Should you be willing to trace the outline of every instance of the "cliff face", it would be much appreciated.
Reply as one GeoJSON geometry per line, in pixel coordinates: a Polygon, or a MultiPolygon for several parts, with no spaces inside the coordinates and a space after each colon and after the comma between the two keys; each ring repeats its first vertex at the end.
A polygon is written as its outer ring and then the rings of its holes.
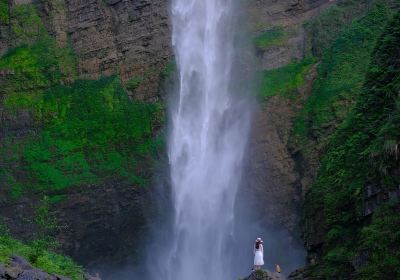
{"type": "Polygon", "coordinates": [[[61,230],[55,233],[63,251],[86,265],[107,260],[121,261],[128,255],[132,255],[139,246],[139,236],[145,225],[144,216],[146,188],[152,176],[152,167],[163,145],[158,134],[164,118],[163,108],[160,102],[159,87],[171,55],[167,1],[2,1],[0,3],[0,52],[4,55],[0,60],[0,178],[1,192],[0,211],[2,219],[13,235],[24,240],[31,240],[37,230],[35,218],[45,196],[51,200],[50,210],[61,230]]]}
{"type": "MultiPolygon", "coordinates": [[[[290,135],[296,115],[301,109],[304,102],[310,94],[317,74],[316,67],[310,64],[298,73],[291,73],[298,76],[303,81],[293,86],[285,86],[266,97],[261,92],[262,98],[261,107],[255,118],[253,133],[251,137],[249,185],[258,199],[260,212],[260,219],[284,226],[291,232],[295,232],[300,222],[303,191],[301,187],[302,174],[298,171],[296,159],[292,155],[289,148],[290,135]],[[286,94],[296,97],[294,98],[287,98],[286,94]]],[[[281,69],[296,61],[302,61],[310,52],[310,46],[306,43],[309,39],[304,24],[336,2],[334,1],[271,1],[266,0],[262,1],[253,1],[249,6],[249,13],[256,51],[259,71],[262,79],[260,92],[264,91],[280,81],[274,81],[265,85],[264,76],[268,75],[276,69],[281,69]]],[[[291,76],[276,79],[291,79],[291,76]]]]}
{"type": "MultiPolygon", "coordinates": [[[[164,0],[150,1],[104,1],[100,0],[78,1],[58,0],[54,1],[9,1],[11,5],[22,5],[32,3],[36,5],[50,35],[55,37],[60,47],[70,44],[74,51],[78,62],[78,73],[79,77],[97,79],[103,76],[119,74],[123,82],[127,82],[131,79],[139,80],[138,86],[131,90],[130,94],[136,99],[140,100],[153,101],[157,100],[160,81],[160,73],[171,59],[172,55],[170,44],[170,33],[168,11],[168,2],[164,0]]],[[[0,28],[1,40],[0,50],[3,54],[7,49],[18,45],[22,41],[18,36],[9,31],[4,22],[0,28]]]]}
{"type": "MultiPolygon", "coordinates": [[[[387,267],[392,263],[388,260],[396,257],[396,252],[377,245],[379,253],[361,249],[369,247],[367,239],[370,233],[375,241],[380,234],[370,232],[381,225],[385,232],[396,232],[398,223],[394,212],[398,210],[398,161],[379,162],[378,157],[389,157],[376,146],[365,149],[367,134],[357,133],[353,118],[358,114],[353,111],[356,104],[364,108],[357,112],[362,116],[367,110],[366,99],[358,100],[364,91],[374,95],[369,89],[377,87],[371,84],[364,84],[372,59],[380,59],[372,54],[379,47],[376,43],[388,22],[399,7],[396,1],[378,1],[356,1],[316,2],[314,9],[294,15],[302,10],[283,2],[271,3],[271,9],[276,4],[277,10],[270,15],[274,20],[263,19],[266,26],[254,25],[256,34],[254,41],[260,62],[261,82],[260,94],[262,101],[261,111],[257,113],[251,144],[250,185],[256,196],[262,198],[260,219],[265,218],[269,222],[281,224],[293,232],[302,217],[302,232],[308,254],[308,264],[312,265],[310,271],[306,270],[304,276],[325,279],[330,277],[355,278],[362,276],[368,279],[388,277],[378,273],[378,259],[387,259],[380,264],[387,267]],[[371,159],[363,158],[368,153],[377,163],[370,163],[371,159]],[[385,214],[390,224],[381,220],[385,214]],[[360,164],[364,168],[352,169],[360,164]],[[365,239],[355,240],[354,235],[365,239]],[[298,211],[303,206],[306,212],[298,211]],[[379,172],[375,168],[383,168],[379,172]]],[[[254,3],[253,20],[263,13],[261,1],[254,3]]],[[[395,63],[396,59],[385,56],[385,51],[379,53],[387,58],[386,62],[395,63]]],[[[391,85],[380,93],[389,96],[391,85]]],[[[389,141],[399,142],[391,136],[385,134],[389,141]]],[[[375,118],[380,118],[381,113],[376,113],[375,118]]],[[[386,83],[391,83],[391,79],[385,79],[386,83]]],[[[387,28],[395,26],[391,22],[387,28]]],[[[394,104],[393,100],[386,104],[394,104]]],[[[389,113],[393,117],[397,113],[389,113]]]]}

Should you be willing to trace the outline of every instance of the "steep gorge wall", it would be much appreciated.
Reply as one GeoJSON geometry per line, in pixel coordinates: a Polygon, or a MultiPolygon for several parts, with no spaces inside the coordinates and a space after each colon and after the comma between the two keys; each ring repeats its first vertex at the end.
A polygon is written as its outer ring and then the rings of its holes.
{"type": "MultiPolygon", "coordinates": [[[[295,98],[288,98],[282,93],[287,89],[283,88],[281,92],[275,92],[273,96],[261,97],[260,110],[256,113],[253,132],[250,147],[250,165],[249,186],[254,193],[259,204],[257,207],[260,211],[260,219],[268,223],[283,226],[296,236],[299,232],[303,193],[301,185],[302,177],[297,167],[297,162],[293,157],[289,148],[289,142],[294,120],[297,114],[302,108],[304,102],[310,94],[317,74],[316,65],[310,65],[301,74],[302,83],[288,89],[295,98]]],[[[270,71],[284,67],[294,62],[303,60],[310,52],[311,46],[307,43],[309,39],[305,29],[304,24],[336,2],[327,0],[311,1],[265,1],[252,1],[249,6],[250,21],[259,64],[258,66],[261,79],[261,93],[265,88],[263,81],[263,76],[270,71]]],[[[293,79],[290,76],[281,79],[293,79]]],[[[275,86],[269,83],[266,87],[275,86]]],[[[294,76],[300,73],[290,73],[294,76]]]]}
{"type": "Polygon", "coordinates": [[[1,1],[0,52],[7,55],[0,62],[3,67],[0,79],[2,89],[0,93],[0,191],[1,195],[0,210],[2,221],[7,225],[14,236],[29,241],[36,235],[37,227],[35,221],[36,211],[42,204],[43,194],[51,198],[51,212],[60,227],[56,235],[63,251],[85,265],[108,261],[122,262],[140,248],[140,237],[145,227],[146,186],[151,178],[155,151],[161,144],[158,137],[164,113],[159,103],[161,99],[159,90],[163,72],[171,59],[170,37],[167,1],[1,1]],[[35,145],[39,156],[30,163],[27,151],[35,145]],[[79,127],[86,122],[91,127],[97,126],[96,131],[84,132],[87,128],[79,127]],[[84,174],[96,174],[97,179],[88,181],[84,174]],[[120,125],[124,126],[128,119],[130,124],[119,132],[115,131],[120,125]],[[125,88],[122,88],[118,78],[101,78],[115,75],[120,77],[125,88]],[[124,99],[126,89],[134,102],[124,99]],[[78,142],[82,142],[71,149],[64,145],[78,142]],[[53,129],[57,122],[64,123],[63,128],[53,129]],[[45,135],[50,135],[51,143],[45,144],[45,135]],[[66,98],[58,99],[58,91],[66,98]],[[99,79],[94,84],[87,79],[99,79]],[[44,96],[57,97],[52,101],[44,96]],[[100,161],[105,161],[105,166],[98,165],[100,161]],[[107,132],[109,124],[115,127],[107,132]],[[87,80],[81,82],[77,83],[78,78],[87,80]],[[41,168],[47,168],[41,176],[41,168]],[[130,80],[134,80],[134,85],[130,86],[130,80]],[[134,103],[143,100],[147,103],[134,103]]]}
{"type": "MultiPolygon", "coordinates": [[[[156,101],[159,97],[160,74],[172,57],[168,11],[168,1],[163,0],[151,1],[105,1],[101,0],[79,1],[58,0],[54,1],[9,1],[10,5],[22,5],[32,3],[36,5],[50,35],[55,37],[60,47],[64,47],[69,43],[74,50],[78,61],[78,74],[83,78],[97,79],[103,76],[108,76],[118,74],[124,83],[134,78],[140,81],[139,85],[129,93],[137,100],[156,101]]],[[[1,29],[2,45],[8,45],[0,49],[3,54],[9,48],[16,46],[21,42],[18,37],[8,31],[3,22],[1,29]]]]}

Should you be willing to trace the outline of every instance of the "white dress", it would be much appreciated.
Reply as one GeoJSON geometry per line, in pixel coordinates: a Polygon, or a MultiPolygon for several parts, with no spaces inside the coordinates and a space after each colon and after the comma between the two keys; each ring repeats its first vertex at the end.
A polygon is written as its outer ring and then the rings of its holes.
{"type": "Polygon", "coordinates": [[[257,250],[254,246],[254,256],[255,254],[254,261],[254,265],[256,266],[260,266],[264,265],[263,254],[263,245],[260,244],[259,250],[258,248],[257,250]]]}

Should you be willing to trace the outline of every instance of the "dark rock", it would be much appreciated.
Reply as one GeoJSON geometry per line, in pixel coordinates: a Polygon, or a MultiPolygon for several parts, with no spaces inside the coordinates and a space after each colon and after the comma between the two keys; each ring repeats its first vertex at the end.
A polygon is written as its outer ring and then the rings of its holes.
{"type": "Polygon", "coordinates": [[[311,276],[308,268],[300,268],[293,272],[288,276],[288,280],[317,280],[317,278],[311,276]]]}
{"type": "MultiPolygon", "coordinates": [[[[16,279],[17,280],[57,280],[57,278],[56,276],[52,276],[42,271],[35,269],[30,269],[32,270],[27,270],[22,272],[16,279]]],[[[67,278],[66,278],[66,279],[70,280],[67,278]]]]}
{"type": "Polygon", "coordinates": [[[106,3],[109,5],[114,5],[122,1],[120,0],[106,0],[106,3]]]}
{"type": "Polygon", "coordinates": [[[22,268],[24,270],[28,270],[33,269],[33,268],[29,262],[23,258],[15,255],[11,257],[11,266],[18,266],[22,268]]]}
{"type": "MultiPolygon", "coordinates": [[[[62,276],[52,275],[38,269],[32,267],[30,263],[23,258],[18,256],[12,256],[10,264],[6,267],[2,264],[0,264],[0,279],[15,280],[71,280],[70,278],[62,276]]],[[[87,278],[87,280],[102,280],[99,278],[87,278]]]]}
{"type": "Polygon", "coordinates": [[[23,269],[19,266],[10,266],[5,268],[5,276],[8,278],[12,279],[16,279],[23,271],[23,269]]]}
{"type": "Polygon", "coordinates": [[[0,277],[5,277],[6,270],[4,265],[0,263],[0,277]]]}
{"type": "Polygon", "coordinates": [[[279,273],[274,273],[267,270],[259,270],[252,272],[252,274],[243,280],[286,280],[286,277],[283,275],[279,273]]]}

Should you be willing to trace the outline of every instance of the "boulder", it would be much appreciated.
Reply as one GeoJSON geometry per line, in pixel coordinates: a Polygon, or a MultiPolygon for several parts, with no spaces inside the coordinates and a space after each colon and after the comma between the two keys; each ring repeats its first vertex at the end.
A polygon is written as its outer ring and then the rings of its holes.
{"type": "Polygon", "coordinates": [[[279,273],[273,272],[266,270],[259,270],[252,272],[252,274],[246,278],[244,279],[247,280],[286,280],[286,277],[283,275],[279,273]]]}

